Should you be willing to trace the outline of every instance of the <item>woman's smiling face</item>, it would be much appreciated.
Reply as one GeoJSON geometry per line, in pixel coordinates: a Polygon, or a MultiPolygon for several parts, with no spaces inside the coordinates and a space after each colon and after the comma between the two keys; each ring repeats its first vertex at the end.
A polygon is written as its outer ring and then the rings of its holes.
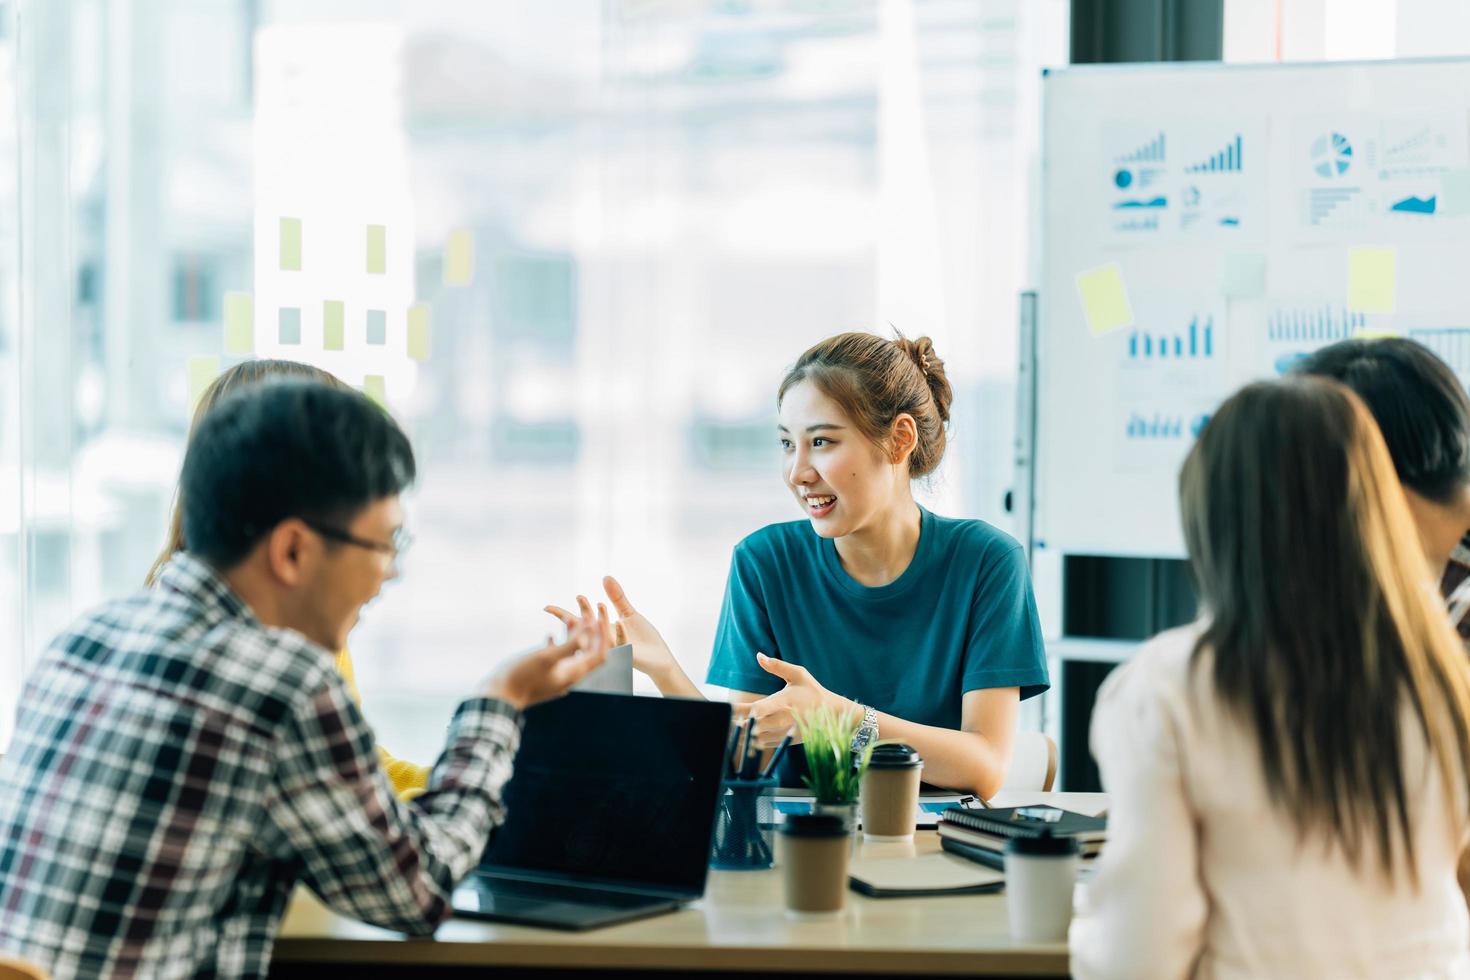
{"type": "Polygon", "coordinates": [[[778,433],[783,451],[784,479],[820,537],[839,538],[859,530],[881,515],[892,501],[895,464],[889,461],[882,449],[867,439],[836,404],[809,381],[802,381],[788,390],[780,404],[778,433]]]}

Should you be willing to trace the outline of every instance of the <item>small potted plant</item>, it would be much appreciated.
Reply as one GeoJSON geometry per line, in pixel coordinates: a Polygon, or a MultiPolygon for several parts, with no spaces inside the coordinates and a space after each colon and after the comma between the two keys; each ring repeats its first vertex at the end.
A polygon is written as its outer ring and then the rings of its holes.
{"type": "Polygon", "coordinates": [[[854,756],[850,746],[860,723],[860,717],[857,713],[840,711],[824,706],[797,716],[796,724],[805,752],[808,773],[804,781],[815,797],[813,813],[839,815],[850,832],[854,829],[859,790],[872,750],[871,744],[859,756],[854,756]]]}

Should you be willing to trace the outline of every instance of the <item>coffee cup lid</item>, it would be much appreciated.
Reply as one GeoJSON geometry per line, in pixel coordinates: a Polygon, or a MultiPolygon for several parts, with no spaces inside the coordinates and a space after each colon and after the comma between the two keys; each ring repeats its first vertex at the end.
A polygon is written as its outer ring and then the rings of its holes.
{"type": "Polygon", "coordinates": [[[1024,856],[1065,856],[1078,854],[1080,849],[1076,838],[1071,836],[1056,836],[1044,831],[1040,836],[1012,838],[1007,842],[1006,853],[1024,856]]]}
{"type": "Polygon", "coordinates": [[[829,814],[794,814],[787,816],[780,829],[783,834],[794,837],[839,837],[848,835],[847,825],[841,817],[829,814]]]}
{"type": "Polygon", "coordinates": [[[872,751],[868,768],[881,769],[915,768],[922,765],[922,758],[912,746],[901,743],[886,743],[876,746],[872,751]]]}

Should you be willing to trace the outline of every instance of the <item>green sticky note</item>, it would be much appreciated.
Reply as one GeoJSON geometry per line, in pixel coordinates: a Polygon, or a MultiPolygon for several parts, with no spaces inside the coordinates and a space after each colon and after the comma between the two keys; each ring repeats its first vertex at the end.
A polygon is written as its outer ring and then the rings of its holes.
{"type": "Polygon", "coordinates": [[[382,225],[367,225],[366,270],[368,274],[386,274],[386,227],[382,225]]]}
{"type": "Polygon", "coordinates": [[[387,405],[386,401],[385,380],[382,375],[367,375],[364,379],[362,390],[364,394],[380,406],[386,409],[387,405]]]}
{"type": "Polygon", "coordinates": [[[409,358],[419,361],[428,361],[430,351],[430,310],[428,304],[420,303],[409,307],[407,321],[407,350],[409,358]]]}
{"type": "Polygon", "coordinates": [[[226,353],[243,355],[253,353],[253,299],[250,293],[231,292],[226,294],[224,302],[225,324],[224,346],[226,353]]]}
{"type": "Polygon", "coordinates": [[[325,350],[340,351],[345,348],[345,313],[343,301],[326,300],[323,306],[323,345],[325,350]]]}
{"type": "Polygon", "coordinates": [[[290,217],[281,217],[279,229],[279,268],[283,271],[302,271],[302,219],[290,217]]]}
{"type": "Polygon", "coordinates": [[[1252,299],[1261,297],[1265,294],[1266,260],[1264,253],[1254,252],[1250,253],[1227,253],[1223,258],[1221,270],[1221,292],[1226,298],[1239,299],[1252,299]]]}
{"type": "Polygon", "coordinates": [[[1092,335],[1101,335],[1133,324],[1134,318],[1119,264],[1115,262],[1110,262],[1102,266],[1080,273],[1076,277],[1077,290],[1092,335]]]}
{"type": "Polygon", "coordinates": [[[1440,178],[1440,187],[1435,210],[1436,214],[1442,216],[1458,216],[1470,214],[1470,169],[1458,169],[1444,172],[1440,178]]]}
{"type": "Polygon", "coordinates": [[[1396,308],[1396,251],[1392,248],[1372,248],[1361,247],[1349,249],[1349,271],[1348,306],[1354,311],[1374,313],[1393,313],[1396,308]]]}
{"type": "Polygon", "coordinates": [[[209,385],[220,373],[220,357],[216,355],[191,356],[187,363],[188,385],[188,404],[190,416],[194,413],[201,397],[209,385]]]}
{"type": "Polygon", "coordinates": [[[466,228],[451,232],[446,245],[443,269],[443,281],[446,286],[467,286],[472,282],[474,267],[474,244],[472,232],[466,228]]]}

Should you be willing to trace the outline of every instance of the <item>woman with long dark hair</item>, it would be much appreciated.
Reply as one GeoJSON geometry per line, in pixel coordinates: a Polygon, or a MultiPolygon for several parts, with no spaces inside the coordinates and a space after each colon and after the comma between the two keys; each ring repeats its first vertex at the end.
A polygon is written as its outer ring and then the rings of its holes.
{"type": "Polygon", "coordinates": [[[1205,429],[1180,473],[1184,533],[1204,608],[1198,624],[1160,635],[1104,684],[1094,716],[1091,740],[1111,802],[1109,839],[1072,928],[1072,969],[1077,977],[1470,977],[1470,921],[1456,871],[1469,839],[1470,681],[1463,651],[1443,611],[1384,441],[1360,399],[1329,379],[1300,378],[1248,386],[1226,402],[1205,429]]]}

